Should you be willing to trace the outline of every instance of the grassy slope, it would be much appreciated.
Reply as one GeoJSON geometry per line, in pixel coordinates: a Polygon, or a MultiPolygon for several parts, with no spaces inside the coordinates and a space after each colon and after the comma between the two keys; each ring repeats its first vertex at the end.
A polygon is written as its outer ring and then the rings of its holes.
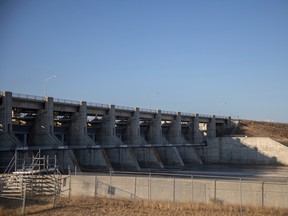
{"type": "Polygon", "coordinates": [[[236,131],[234,135],[242,135],[262,137],[269,137],[284,144],[288,146],[288,123],[284,123],[262,122],[249,120],[240,120],[239,122],[239,126],[236,131]]]}

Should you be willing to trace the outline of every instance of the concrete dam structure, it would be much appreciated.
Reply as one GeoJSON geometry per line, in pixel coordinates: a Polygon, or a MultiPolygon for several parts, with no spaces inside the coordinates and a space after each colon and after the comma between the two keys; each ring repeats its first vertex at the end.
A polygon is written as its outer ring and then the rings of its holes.
{"type": "MultiPolygon", "coordinates": [[[[5,91],[0,93],[0,162],[2,168],[7,166],[16,149],[21,158],[29,157],[39,150],[44,154],[53,156],[57,155],[62,171],[66,171],[70,168],[76,168],[83,171],[108,170],[135,170],[170,167],[182,167],[187,165],[207,163],[229,163],[288,164],[286,157],[288,149],[282,146],[271,153],[263,154],[261,149],[266,147],[261,144],[261,137],[257,141],[257,148],[253,143],[237,139],[229,137],[222,137],[223,131],[233,127],[230,117],[202,115],[196,114],[127,107],[59,99],[19,94],[5,91]],[[278,150],[285,153],[278,159],[278,150]],[[237,151],[242,156],[237,155],[237,151]]],[[[282,145],[276,142],[270,141],[268,147],[282,145]]]]}

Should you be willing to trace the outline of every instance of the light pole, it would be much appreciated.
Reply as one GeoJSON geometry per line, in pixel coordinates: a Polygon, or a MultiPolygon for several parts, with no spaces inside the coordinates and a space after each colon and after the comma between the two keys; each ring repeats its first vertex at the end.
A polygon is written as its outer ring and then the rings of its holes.
{"type": "Polygon", "coordinates": [[[51,76],[46,79],[45,79],[44,83],[45,81],[45,95],[47,98],[47,82],[50,80],[54,78],[57,78],[57,75],[53,75],[55,76],[51,76]]]}

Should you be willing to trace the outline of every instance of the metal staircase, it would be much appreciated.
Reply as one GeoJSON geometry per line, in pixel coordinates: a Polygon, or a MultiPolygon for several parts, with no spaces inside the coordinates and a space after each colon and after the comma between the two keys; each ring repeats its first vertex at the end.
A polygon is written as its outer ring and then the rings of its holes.
{"type": "Polygon", "coordinates": [[[56,156],[53,158],[49,158],[49,156],[41,156],[40,150],[36,155],[29,159],[25,158],[19,159],[16,151],[14,156],[7,167],[5,171],[0,178],[0,197],[12,198],[19,199],[23,199],[24,193],[28,195],[52,195],[56,196],[60,194],[61,190],[61,174],[58,168],[56,156]],[[32,162],[28,165],[26,165],[28,161],[32,162]]]}

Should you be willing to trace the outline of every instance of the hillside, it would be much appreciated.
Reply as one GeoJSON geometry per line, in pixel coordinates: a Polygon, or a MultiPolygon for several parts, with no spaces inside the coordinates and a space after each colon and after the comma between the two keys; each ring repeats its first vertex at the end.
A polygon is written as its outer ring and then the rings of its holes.
{"type": "Polygon", "coordinates": [[[258,137],[267,137],[271,138],[288,146],[288,123],[284,123],[264,122],[248,120],[238,120],[240,121],[235,121],[235,127],[232,135],[237,136],[237,135],[241,136],[258,137]]]}

